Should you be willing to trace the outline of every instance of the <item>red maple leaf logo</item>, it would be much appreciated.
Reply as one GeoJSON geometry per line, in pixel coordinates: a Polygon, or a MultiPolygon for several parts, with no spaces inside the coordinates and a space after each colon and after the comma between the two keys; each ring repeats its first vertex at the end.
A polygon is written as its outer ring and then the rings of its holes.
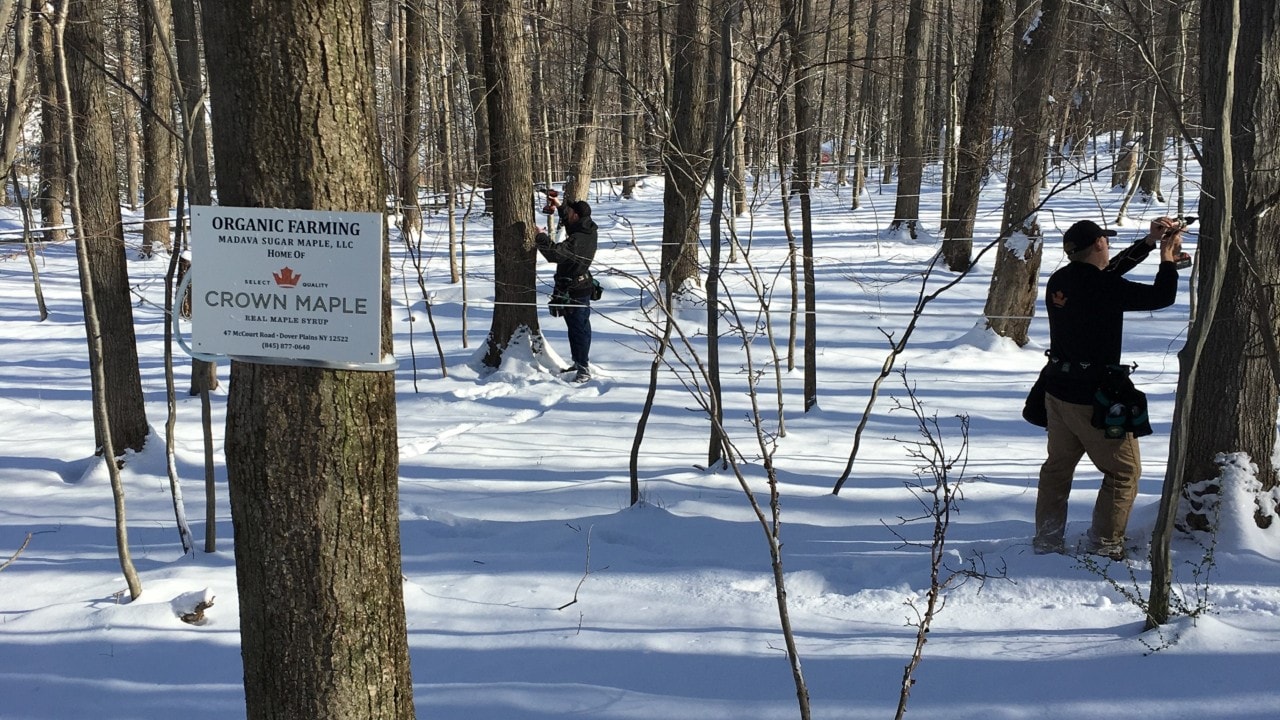
{"type": "Polygon", "coordinates": [[[1067,301],[1067,296],[1061,291],[1055,291],[1052,295],[1050,299],[1054,306],[1060,308],[1064,307],[1067,301]]]}
{"type": "Polygon", "coordinates": [[[278,286],[288,288],[293,288],[297,286],[302,276],[297,274],[290,268],[286,266],[279,271],[273,274],[273,278],[278,286]]]}

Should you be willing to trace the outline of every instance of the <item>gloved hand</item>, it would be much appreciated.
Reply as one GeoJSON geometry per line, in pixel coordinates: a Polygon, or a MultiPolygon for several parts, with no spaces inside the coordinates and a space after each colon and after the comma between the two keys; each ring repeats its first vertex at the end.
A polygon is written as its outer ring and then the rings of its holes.
{"type": "Polygon", "coordinates": [[[549,235],[540,226],[534,240],[537,247],[548,247],[552,244],[549,235]]]}

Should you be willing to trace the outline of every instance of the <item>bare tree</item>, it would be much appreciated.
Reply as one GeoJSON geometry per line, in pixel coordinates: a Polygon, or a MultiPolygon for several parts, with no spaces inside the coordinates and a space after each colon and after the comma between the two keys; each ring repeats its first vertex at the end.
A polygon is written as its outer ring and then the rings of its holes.
{"type": "MultiPolygon", "coordinates": [[[[104,45],[104,0],[71,0],[65,38],[72,113],[76,116],[74,141],[79,149],[79,164],[76,174],[80,189],[81,218],[79,231],[85,234],[91,278],[81,278],[85,282],[91,281],[102,328],[103,361],[113,446],[117,452],[142,448],[149,432],[142,392],[120,206],[116,158],[109,111],[104,45]]],[[[101,428],[97,428],[97,442],[101,447],[103,440],[101,428]]],[[[94,392],[104,391],[95,383],[94,392]]]]}
{"type": "Polygon", "coordinates": [[[663,152],[665,179],[661,279],[678,293],[685,284],[699,281],[697,252],[700,242],[701,215],[700,206],[709,169],[708,140],[709,114],[707,108],[712,91],[708,86],[716,74],[710,71],[710,0],[677,0],[673,41],[672,80],[666,143],[663,152]]]}
{"type": "MultiPolygon", "coordinates": [[[[1197,364],[1203,389],[1183,411],[1187,424],[1187,443],[1183,474],[1190,483],[1215,476],[1214,456],[1221,452],[1246,451],[1258,466],[1258,478],[1268,490],[1280,484],[1273,462],[1277,439],[1275,423],[1280,401],[1280,359],[1275,351],[1280,322],[1277,316],[1276,288],[1280,285],[1280,221],[1270,209],[1280,195],[1280,169],[1273,160],[1280,151],[1280,135],[1271,119],[1280,108],[1280,79],[1266,63],[1280,48],[1280,33],[1274,13],[1269,16],[1256,4],[1242,3],[1236,63],[1231,157],[1233,164],[1219,170],[1208,150],[1213,149],[1221,157],[1219,134],[1205,134],[1205,174],[1228,171],[1235,179],[1228,226],[1233,238],[1227,242],[1219,235],[1225,203],[1207,195],[1219,186],[1206,184],[1199,203],[1202,220],[1198,284],[1202,300],[1211,275],[1221,271],[1213,264],[1219,244],[1230,248],[1222,275],[1222,297],[1231,299],[1217,307],[1197,364]]],[[[1204,57],[1200,71],[1206,85],[1203,108],[1216,107],[1223,95],[1223,57],[1214,66],[1204,57]]],[[[1206,41],[1212,50],[1222,40],[1206,41]]],[[[1209,17],[1221,18],[1222,10],[1215,10],[1209,17]]]]}
{"type": "MultiPolygon", "coordinates": [[[[45,241],[58,242],[66,239],[67,233],[61,227],[64,222],[64,207],[67,173],[64,166],[65,122],[61,115],[65,112],[57,85],[51,22],[40,21],[34,24],[32,37],[40,98],[40,126],[41,130],[40,177],[37,203],[40,209],[45,241]]],[[[33,9],[44,6],[44,0],[29,0],[33,9]]]]}
{"type": "Polygon", "coordinates": [[[169,213],[174,201],[174,180],[177,163],[176,152],[176,131],[172,124],[176,82],[169,61],[174,49],[165,45],[166,39],[172,38],[172,0],[138,0],[138,12],[142,42],[142,71],[143,89],[146,106],[142,108],[143,154],[142,158],[144,211],[145,222],[142,233],[142,253],[150,256],[154,245],[169,246],[169,213]]]}
{"type": "MultiPolygon", "coordinates": [[[[184,122],[182,149],[188,205],[206,206],[212,203],[211,159],[209,153],[205,98],[204,75],[201,65],[201,54],[197,14],[195,0],[173,0],[173,19],[175,54],[178,76],[178,89],[184,122]]],[[[201,395],[202,409],[207,411],[208,393],[218,388],[217,363],[192,358],[190,395],[201,395]]],[[[189,269],[189,260],[180,259],[179,280],[189,269]]],[[[206,474],[211,489],[212,468],[210,459],[206,457],[206,474]]],[[[211,446],[211,438],[206,438],[206,444],[211,446]]]]}
{"type": "Polygon", "coordinates": [[[1202,220],[1198,257],[1199,297],[1186,345],[1179,354],[1181,368],[1168,461],[1157,526],[1152,539],[1153,572],[1148,627],[1168,621],[1173,570],[1171,544],[1176,527],[1194,527],[1196,519],[1182,516],[1184,487],[1217,476],[1213,460],[1219,453],[1245,451],[1256,464],[1264,489],[1275,488],[1279,480],[1270,460],[1274,455],[1280,356],[1276,349],[1276,334],[1280,332],[1274,289],[1280,281],[1280,245],[1273,241],[1278,221],[1263,209],[1274,204],[1280,184],[1280,171],[1268,159],[1280,150],[1280,136],[1266,114],[1280,111],[1280,80],[1265,62],[1280,46],[1275,10],[1250,3],[1202,4],[1200,20],[1202,107],[1216,109],[1205,121],[1230,132],[1204,132],[1202,159],[1204,184],[1199,206],[1202,220]]]}
{"type": "Polygon", "coordinates": [[[8,84],[3,119],[3,126],[0,130],[0,182],[9,175],[16,159],[18,137],[27,113],[27,104],[26,100],[30,59],[32,14],[37,10],[27,8],[27,0],[16,2],[16,21],[14,25],[14,49],[10,79],[8,84]]]}
{"type": "MultiPolygon", "coordinates": [[[[252,719],[276,717],[402,719],[414,717],[402,589],[398,511],[398,460],[394,373],[232,362],[227,414],[226,455],[236,553],[247,716],[252,719]]],[[[226,0],[202,3],[206,34],[219,201],[226,206],[382,212],[387,194],[375,113],[371,3],[327,0],[226,0]]],[[[382,353],[391,352],[389,260],[384,253],[381,311],[382,353]]]]}
{"type": "Polygon", "coordinates": [[[804,411],[808,412],[817,406],[817,317],[811,191],[813,164],[818,156],[818,128],[814,105],[814,36],[816,24],[813,0],[788,0],[785,19],[791,42],[791,67],[794,78],[794,101],[796,134],[793,185],[800,197],[803,288],[805,306],[804,325],[804,411]]]}
{"type": "Polygon", "coordinates": [[[1179,354],[1180,370],[1170,442],[1170,453],[1152,544],[1152,576],[1147,629],[1168,622],[1172,581],[1171,544],[1186,478],[1190,431],[1190,414],[1194,411],[1205,379],[1200,361],[1219,310],[1219,303],[1224,291],[1229,258],[1234,251],[1233,233],[1236,195],[1234,174],[1236,166],[1233,132],[1222,130],[1237,128],[1236,107],[1239,95],[1248,95],[1248,89],[1236,80],[1241,64],[1238,54],[1242,31],[1241,0],[1214,2],[1207,0],[1201,6],[1201,60],[1203,108],[1217,108],[1212,117],[1219,132],[1205,134],[1203,156],[1205,164],[1201,211],[1209,214],[1201,235],[1200,272],[1201,300],[1188,332],[1188,340],[1179,354]]]}
{"type": "MultiPolygon", "coordinates": [[[[77,249],[76,253],[81,282],[81,290],[89,348],[89,362],[94,390],[92,399],[95,427],[100,430],[103,461],[107,468],[112,491],[118,559],[132,600],[140,597],[143,588],[132,559],[128,541],[124,486],[116,454],[115,435],[111,410],[114,392],[106,368],[108,326],[103,324],[97,297],[98,286],[93,275],[97,269],[91,248],[94,238],[86,229],[86,205],[82,202],[80,170],[82,166],[79,139],[92,137],[93,133],[81,131],[75,112],[62,115],[68,141],[63,149],[65,167],[69,170],[68,195],[77,249]]],[[[101,10],[100,4],[67,0],[58,6],[54,17],[52,34],[57,80],[63,107],[76,107],[72,99],[79,79],[82,91],[95,85],[73,75],[73,70],[84,71],[85,55],[94,51],[90,44],[80,46],[80,63],[73,64],[67,51],[70,25],[90,23],[101,10]]],[[[91,41],[90,37],[76,36],[77,40],[91,41]]]]}
{"type": "Polygon", "coordinates": [[[1038,278],[1043,243],[1037,215],[1047,149],[1047,130],[1048,96],[1069,3],[1065,0],[1017,0],[1015,4],[1015,28],[1013,58],[1013,97],[1012,147],[1001,235],[1005,241],[999,249],[984,311],[990,329],[1024,346],[1039,287],[1038,278]]]}
{"type": "Polygon", "coordinates": [[[996,90],[996,71],[998,67],[1008,0],[983,0],[971,67],[958,150],[956,177],[949,211],[943,219],[944,239],[942,249],[948,269],[961,272],[969,267],[973,244],[973,232],[981,187],[992,153],[992,131],[996,90]]]}
{"type": "MultiPolygon", "coordinates": [[[[422,213],[418,198],[419,188],[422,182],[421,164],[423,108],[424,91],[426,82],[427,24],[425,0],[401,0],[399,7],[403,30],[404,43],[400,133],[400,149],[401,167],[398,175],[400,183],[399,192],[402,231],[410,233],[422,231],[422,213]]],[[[445,188],[445,192],[451,194],[452,188],[445,188]]]]}
{"type": "Polygon", "coordinates": [[[890,226],[891,231],[905,230],[913,240],[917,236],[917,231],[925,154],[926,88],[927,80],[924,56],[929,47],[933,24],[927,21],[932,5],[931,0],[910,0],[909,11],[905,34],[905,57],[903,66],[900,113],[901,117],[899,147],[898,184],[893,221],[890,226]]]}
{"type": "MultiPolygon", "coordinates": [[[[492,168],[489,156],[490,139],[483,54],[481,47],[481,36],[478,18],[479,7],[471,0],[456,0],[457,12],[456,16],[458,39],[464,54],[469,101],[474,130],[472,138],[475,158],[475,170],[476,184],[483,188],[492,188],[492,168]]],[[[488,206],[492,193],[487,191],[484,195],[484,213],[492,212],[488,206]]]]}
{"type": "Polygon", "coordinates": [[[525,18],[519,0],[484,0],[481,5],[481,28],[489,125],[489,159],[492,165],[493,191],[493,234],[495,265],[495,304],[484,363],[490,367],[498,367],[507,346],[520,334],[524,334],[537,351],[541,349],[536,303],[535,226],[531,202],[533,196],[529,89],[524,78],[527,69],[525,18]]]}
{"type": "MultiPolygon", "coordinates": [[[[138,210],[141,195],[142,173],[141,166],[142,152],[139,128],[137,122],[138,116],[137,97],[134,93],[122,92],[111,96],[117,103],[120,124],[119,129],[123,138],[123,176],[125,180],[125,203],[132,210],[138,210]]],[[[129,11],[129,0],[115,0],[116,13],[112,24],[115,34],[115,50],[119,81],[130,88],[135,86],[135,67],[136,59],[133,38],[124,19],[134,17],[129,11]]]]}
{"type": "Polygon", "coordinates": [[[877,100],[878,88],[878,79],[874,71],[873,60],[878,51],[879,35],[878,24],[881,17],[882,0],[872,0],[868,17],[866,36],[866,48],[860,83],[857,137],[855,141],[850,209],[859,209],[865,184],[866,170],[870,148],[876,141],[879,130],[878,104],[877,100]]]}
{"type": "Polygon", "coordinates": [[[566,197],[583,199],[588,197],[595,166],[598,146],[600,107],[604,89],[604,63],[611,35],[610,14],[612,0],[591,0],[587,18],[587,31],[584,68],[578,98],[577,123],[575,127],[570,164],[571,177],[566,179],[565,191],[566,197]]]}
{"type": "Polygon", "coordinates": [[[639,131],[636,120],[639,103],[634,78],[633,35],[632,31],[633,23],[630,0],[615,0],[614,16],[617,26],[617,56],[619,84],[620,147],[623,178],[621,188],[622,197],[628,199],[633,198],[639,166],[639,131]]]}

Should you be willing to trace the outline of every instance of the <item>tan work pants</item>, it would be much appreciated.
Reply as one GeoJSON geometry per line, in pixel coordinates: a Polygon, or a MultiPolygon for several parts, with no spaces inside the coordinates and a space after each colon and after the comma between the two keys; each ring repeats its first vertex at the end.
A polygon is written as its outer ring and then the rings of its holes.
{"type": "Polygon", "coordinates": [[[1093,511],[1091,535],[1102,545],[1119,545],[1123,543],[1126,526],[1136,496],[1141,467],[1138,442],[1131,433],[1121,439],[1107,439],[1102,430],[1091,426],[1092,406],[1065,402],[1050,394],[1045,397],[1048,420],[1047,458],[1040,470],[1036,509],[1036,547],[1062,546],[1067,519],[1068,499],[1076,466],[1085,454],[1104,475],[1093,511]]]}

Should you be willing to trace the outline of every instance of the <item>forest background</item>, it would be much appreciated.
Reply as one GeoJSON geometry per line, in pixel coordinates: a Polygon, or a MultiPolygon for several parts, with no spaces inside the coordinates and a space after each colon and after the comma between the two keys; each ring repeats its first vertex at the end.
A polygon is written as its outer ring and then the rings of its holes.
{"type": "MultiPolygon", "coordinates": [[[[547,365],[537,319],[537,278],[529,245],[538,205],[534,184],[581,196],[613,178],[620,198],[632,199],[642,179],[662,175],[661,253],[629,274],[661,316],[651,342],[661,360],[685,302],[709,306],[688,385],[709,421],[706,466],[727,469],[740,457],[725,434],[719,353],[724,263],[749,262],[740,225],[762,223],[749,199],[774,175],[788,259],[776,265],[790,293],[785,351],[774,362],[802,376],[801,413],[818,412],[818,297],[813,194],[824,186],[847,189],[850,213],[869,198],[868,181],[895,194],[892,217],[875,239],[935,241],[921,214],[926,169],[937,171],[937,247],[920,268],[926,278],[943,263],[960,280],[987,250],[994,256],[982,313],[984,331],[1027,347],[1042,257],[1041,202],[1085,181],[1121,189],[1112,222],[1123,224],[1135,202],[1181,215],[1197,196],[1201,223],[1194,302],[1173,410],[1171,457],[1152,548],[1152,608],[1143,608],[1148,626],[1165,622],[1170,558],[1166,554],[1184,485],[1218,476],[1214,458],[1227,449],[1262,459],[1274,456],[1276,398],[1273,242],[1274,131],[1267,122],[1276,99],[1275,8],[1266,3],[878,2],[828,8],[829,23],[818,21],[818,3],[565,3],[528,9],[522,3],[353,5],[353,17],[327,3],[235,4],[203,9],[204,72],[194,6],[139,3],[3,4],[14,43],[4,146],[17,197],[38,210],[24,217],[28,244],[65,240],[61,211],[69,207],[80,252],[87,321],[102,318],[101,348],[90,343],[98,441],[108,456],[145,447],[149,430],[141,381],[120,198],[146,220],[137,251],[148,258],[185,240],[168,229],[190,201],[223,203],[349,209],[384,207],[388,188],[398,188],[390,213],[418,262],[423,205],[446,216],[450,283],[466,287],[465,219],[482,211],[492,218],[494,312],[480,367],[498,369],[524,336],[535,366],[547,365]],[[355,124],[298,131],[313,98],[260,92],[317,70],[321,56],[356,60],[312,81],[353,97],[327,96],[333,107],[361,107],[355,124]],[[335,137],[377,162],[345,180],[340,162],[327,171],[289,150],[314,132],[319,148],[335,137]],[[999,224],[986,244],[974,244],[979,199],[994,175],[1002,180],[999,224]],[[204,79],[208,78],[211,140],[202,135],[204,79]],[[491,187],[480,209],[459,189],[491,187]],[[1189,190],[1188,156],[1202,173],[1189,190]],[[289,15],[313,5],[329,14],[289,15]]],[[[271,413],[236,401],[237,372],[255,397],[351,398],[384,416],[396,406],[393,387],[372,374],[254,368],[232,370],[226,455],[234,508],[239,461],[248,477],[297,474],[296,457],[333,452],[324,440],[359,435],[357,427],[319,412],[324,438],[301,422],[281,448],[236,446],[237,438],[273,426],[271,413]]],[[[357,449],[302,477],[340,482],[368,455],[357,449]]],[[[400,551],[383,514],[372,521],[386,578],[400,551]]],[[[1264,523],[1275,467],[1258,462],[1257,523],[1264,523]]],[[[213,366],[195,366],[192,389],[208,403],[218,381],[213,366]]],[[[292,594],[267,580],[240,589],[243,625],[256,592],[292,594]]],[[[248,512],[280,503],[264,489],[245,493],[248,512]]],[[[398,481],[395,465],[381,462],[373,488],[398,481]]],[[[788,643],[787,654],[805,713],[797,649],[788,643]]],[[[123,549],[120,561],[134,599],[142,590],[123,549]]],[[[347,501],[322,498],[313,521],[347,501]]],[[[781,599],[781,559],[773,542],[774,580],[781,599]]],[[[378,507],[397,513],[394,493],[378,495],[378,507]]],[[[380,607],[383,620],[401,615],[392,601],[380,607]]],[[[107,462],[120,510],[122,482],[107,462]]],[[[252,716],[256,673],[246,671],[252,716]]],[[[907,345],[914,323],[890,339],[907,345]]],[[[386,622],[389,646],[404,633],[386,622]]],[[[837,490],[855,463],[857,440],[837,490]]],[[[362,539],[348,553],[369,555],[362,539]]]]}

